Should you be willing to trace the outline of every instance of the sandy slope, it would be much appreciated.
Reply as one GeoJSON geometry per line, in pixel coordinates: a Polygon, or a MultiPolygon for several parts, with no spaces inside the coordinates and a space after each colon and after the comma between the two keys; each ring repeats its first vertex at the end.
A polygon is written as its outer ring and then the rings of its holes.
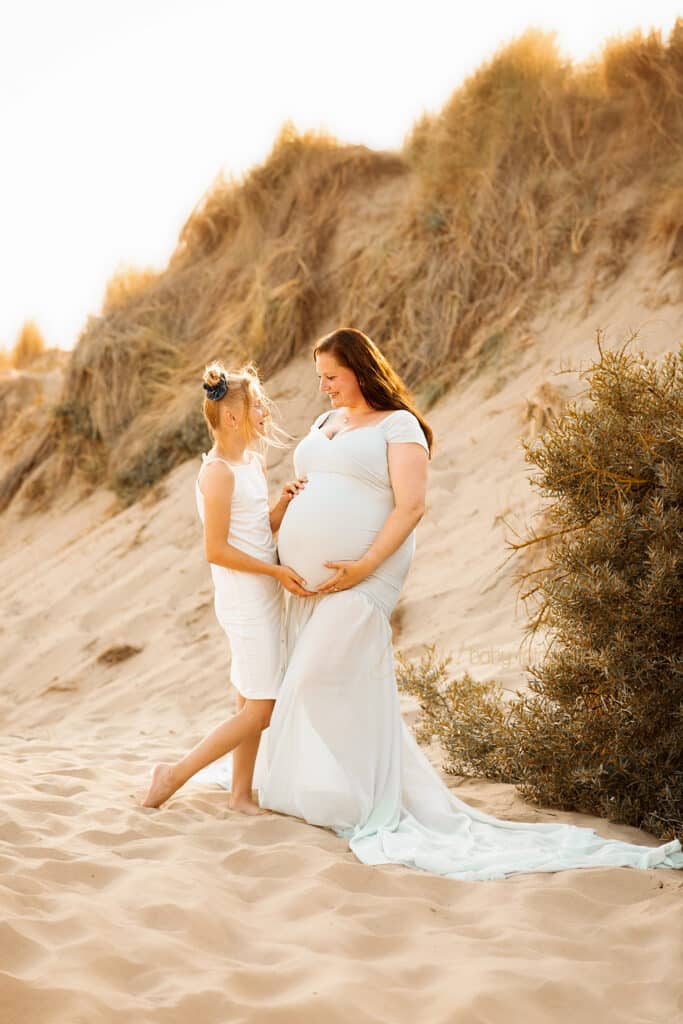
{"type": "MultiPolygon", "coordinates": [[[[1,518],[0,710],[2,721],[0,1019],[5,1024],[121,1022],[402,1022],[576,1022],[591,1018],[598,1006],[606,1023],[642,1024],[683,1018],[683,992],[678,977],[683,949],[680,915],[683,879],[675,870],[600,869],[518,876],[503,881],[461,883],[402,868],[362,866],[333,833],[276,815],[253,820],[226,809],[223,791],[192,786],[158,812],[137,804],[151,762],[181,753],[231,708],[226,640],[214,620],[208,567],[203,559],[193,488],[197,464],[178,466],[155,497],[112,516],[113,496],[99,492],[82,501],[70,490],[49,514],[22,519],[19,501],[1,518]],[[111,665],[97,659],[116,645],[133,645],[140,652],[111,665]]],[[[575,374],[555,374],[561,367],[586,365],[594,353],[594,328],[604,326],[613,342],[638,327],[642,348],[655,355],[679,343],[683,307],[650,290],[651,275],[646,261],[585,314],[581,288],[501,345],[472,360],[473,372],[429,414],[440,442],[431,475],[428,513],[418,531],[418,552],[396,620],[398,647],[414,655],[431,640],[479,679],[495,675],[510,691],[524,685],[523,616],[511,578],[516,560],[506,561],[507,522],[522,530],[539,504],[518,439],[529,432],[527,399],[543,404],[582,390],[575,374]]],[[[604,835],[656,846],[652,835],[585,815],[541,810],[518,799],[513,786],[447,778],[463,799],[500,817],[571,822],[596,828],[604,835]]],[[[292,434],[301,434],[325,402],[316,396],[313,369],[304,359],[280,374],[272,389],[292,434]]],[[[291,473],[290,455],[273,459],[273,490],[291,473]]]]}

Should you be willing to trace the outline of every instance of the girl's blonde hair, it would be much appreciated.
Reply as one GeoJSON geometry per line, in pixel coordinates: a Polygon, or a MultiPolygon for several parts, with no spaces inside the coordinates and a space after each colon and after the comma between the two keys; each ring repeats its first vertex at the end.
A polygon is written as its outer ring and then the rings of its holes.
{"type": "Polygon", "coordinates": [[[254,364],[250,361],[237,369],[230,371],[218,360],[214,360],[205,366],[203,377],[204,395],[202,411],[213,441],[220,424],[221,410],[227,403],[241,418],[241,425],[247,440],[247,446],[257,445],[263,451],[268,446],[287,447],[283,439],[288,436],[273,420],[273,404],[266,394],[254,364]],[[260,434],[255,430],[251,421],[250,414],[253,402],[256,397],[260,400],[265,412],[264,423],[264,433],[260,434]],[[213,394],[214,398],[210,398],[208,394],[213,394]]]}

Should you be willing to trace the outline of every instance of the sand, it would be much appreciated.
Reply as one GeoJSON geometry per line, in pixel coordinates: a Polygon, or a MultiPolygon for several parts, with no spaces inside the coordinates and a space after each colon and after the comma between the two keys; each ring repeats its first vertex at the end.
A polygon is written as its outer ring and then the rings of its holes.
{"type": "MultiPolygon", "coordinates": [[[[158,811],[139,806],[152,762],[178,756],[234,708],[227,643],[214,618],[210,578],[192,494],[197,462],[178,467],[149,499],[118,513],[113,495],[102,490],[83,499],[72,484],[49,513],[27,517],[17,500],[1,518],[0,713],[2,717],[0,1019],[5,1024],[292,1022],[380,1022],[573,1024],[599,1015],[606,1024],[650,1024],[683,1020],[681,871],[608,868],[532,874],[487,882],[459,882],[398,866],[363,866],[332,832],[278,815],[250,818],[227,809],[224,790],[191,785],[158,811]]],[[[577,294],[536,319],[506,347],[472,361],[473,372],[429,413],[439,441],[431,472],[428,511],[418,530],[418,551],[395,621],[397,648],[415,656],[431,641],[477,678],[495,677],[510,691],[525,687],[521,629],[524,620],[504,542],[539,508],[518,438],[531,435],[546,406],[582,390],[575,374],[556,375],[561,366],[584,364],[593,357],[595,326],[608,326],[608,341],[640,327],[640,345],[654,356],[677,344],[683,324],[683,307],[651,292],[645,263],[586,313],[577,294]]],[[[442,776],[463,800],[505,819],[572,822],[630,842],[658,845],[653,835],[587,815],[531,806],[516,795],[514,786],[442,776]]],[[[271,385],[287,426],[297,436],[323,407],[308,360],[296,360],[271,385]]],[[[291,473],[290,455],[272,458],[273,493],[291,473]]],[[[415,719],[414,701],[402,699],[406,719],[415,719]]]]}

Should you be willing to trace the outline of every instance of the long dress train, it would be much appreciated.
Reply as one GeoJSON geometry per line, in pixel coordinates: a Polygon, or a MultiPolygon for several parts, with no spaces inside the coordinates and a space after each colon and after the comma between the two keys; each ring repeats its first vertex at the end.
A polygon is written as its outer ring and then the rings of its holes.
{"type": "Polygon", "coordinates": [[[367,597],[352,590],[319,598],[289,599],[287,630],[288,644],[293,646],[283,685],[264,744],[263,773],[257,781],[261,805],[331,828],[348,842],[357,859],[367,864],[398,863],[457,880],[491,880],[519,873],[547,872],[584,867],[615,866],[683,868],[683,853],[678,839],[653,848],[601,837],[592,829],[568,824],[506,821],[472,808],[450,791],[418,745],[400,713],[388,619],[367,597]]]}
{"type": "MultiPolygon", "coordinates": [[[[683,868],[683,853],[678,840],[651,847],[601,837],[594,829],[567,824],[511,821],[496,818],[466,804],[448,788],[417,743],[401,715],[391,647],[391,629],[383,613],[364,596],[348,591],[319,598],[288,599],[287,638],[294,647],[269,729],[264,732],[253,777],[261,805],[334,830],[362,862],[373,865],[397,863],[458,880],[493,880],[520,873],[548,872],[585,867],[615,866],[683,868]],[[355,649],[361,670],[351,669],[355,649]],[[330,643],[319,642],[326,633],[330,643]]],[[[231,787],[231,754],[193,776],[191,781],[231,787]]]]}

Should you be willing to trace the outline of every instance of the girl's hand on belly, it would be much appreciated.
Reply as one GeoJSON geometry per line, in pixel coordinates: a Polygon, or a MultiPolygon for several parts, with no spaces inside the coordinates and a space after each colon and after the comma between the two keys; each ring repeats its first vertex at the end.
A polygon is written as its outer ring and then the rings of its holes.
{"type": "Polygon", "coordinates": [[[286,506],[304,487],[308,480],[308,476],[304,475],[295,480],[284,484],[279,501],[286,506]]]}
{"type": "Polygon", "coordinates": [[[317,594],[324,594],[349,589],[357,584],[370,575],[371,567],[365,560],[324,562],[325,567],[338,570],[331,578],[316,588],[317,594]]]}
{"type": "Polygon", "coordinates": [[[316,596],[315,592],[306,590],[304,584],[305,582],[299,574],[294,571],[291,567],[283,565],[277,565],[273,574],[284,589],[298,596],[316,596]]]}

